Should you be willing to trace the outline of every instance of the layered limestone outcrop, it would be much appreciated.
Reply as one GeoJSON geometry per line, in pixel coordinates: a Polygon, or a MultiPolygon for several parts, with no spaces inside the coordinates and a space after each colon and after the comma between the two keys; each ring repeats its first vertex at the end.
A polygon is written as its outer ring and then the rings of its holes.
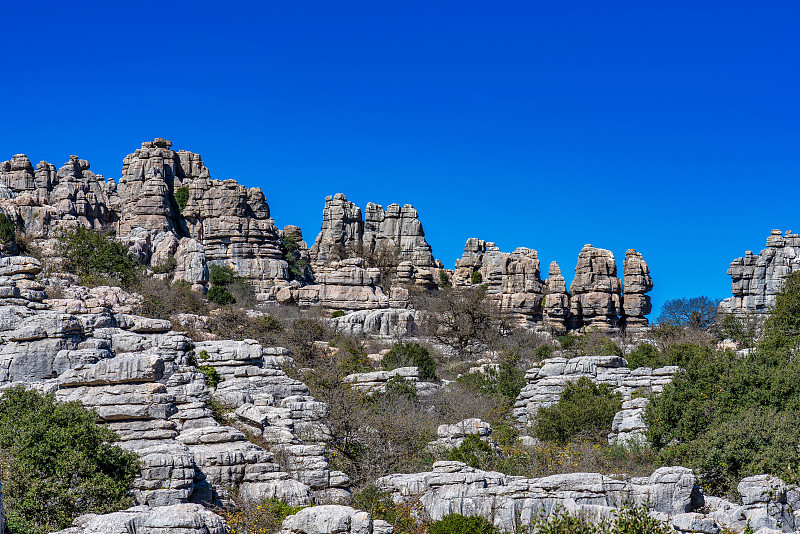
{"type": "Polygon", "coordinates": [[[330,470],[323,447],[330,434],[323,422],[328,406],[313,399],[304,383],[289,378],[279,367],[291,360],[283,348],[263,348],[254,341],[208,341],[196,345],[184,334],[172,331],[170,322],[131,315],[136,299],[118,288],[85,288],[60,284],[60,298],[47,299],[41,282],[35,279],[42,265],[34,258],[8,257],[0,259],[0,388],[18,384],[55,394],[62,401],[78,401],[96,411],[99,419],[120,435],[119,446],[137,452],[142,462],[141,475],[133,482],[132,495],[138,504],[154,507],[192,502],[214,505],[227,498],[230,487],[237,487],[242,497],[257,499],[275,497],[296,504],[349,500],[347,476],[330,470]],[[212,399],[229,411],[228,424],[220,424],[209,406],[212,399]],[[214,368],[221,380],[215,389],[208,386],[205,374],[214,368]],[[256,434],[266,449],[252,443],[246,434],[256,434]]]}
{"type": "Polygon", "coordinates": [[[536,328],[543,327],[557,334],[585,328],[606,332],[624,325],[639,327],[648,326],[646,316],[651,310],[649,296],[644,295],[652,289],[652,279],[649,274],[649,269],[641,254],[632,249],[627,251],[624,266],[626,295],[622,293],[623,283],[617,276],[617,268],[612,251],[585,245],[580,252],[573,281],[568,292],[561,269],[555,261],[550,264],[548,278],[543,282],[540,276],[540,262],[536,250],[520,247],[511,253],[501,252],[495,244],[471,237],[466,243],[463,255],[457,262],[452,281],[455,287],[485,286],[488,301],[502,314],[515,320],[518,325],[536,328]]]}
{"type": "Polygon", "coordinates": [[[455,287],[467,287],[473,285],[473,273],[480,273],[480,283],[485,284],[487,297],[492,305],[503,313],[514,318],[522,325],[532,326],[543,321],[544,285],[540,277],[540,264],[536,250],[520,247],[512,253],[502,253],[494,243],[471,238],[466,243],[464,253],[457,262],[452,282],[455,287]]]}
{"type": "Polygon", "coordinates": [[[151,508],[143,507],[134,507],[123,511],[100,515],[94,514],[87,514],[74,519],[73,526],[54,534],[129,534],[133,532],[140,534],[225,534],[228,530],[223,519],[205,507],[195,504],[178,504],[151,508]]]}
{"type": "Polygon", "coordinates": [[[732,296],[720,303],[719,313],[730,314],[740,318],[763,318],[769,313],[789,274],[800,270],[800,235],[794,234],[788,229],[784,235],[780,230],[772,230],[764,249],[757,255],[748,250],[745,255],[732,261],[727,273],[732,279],[732,296]]]}
{"type": "Polygon", "coordinates": [[[646,367],[630,370],[625,359],[617,356],[582,356],[569,359],[560,357],[546,359],[526,372],[527,383],[518,396],[511,414],[521,423],[533,422],[537,410],[556,404],[568,383],[586,378],[597,384],[606,384],[622,396],[623,402],[622,410],[615,417],[609,443],[634,441],[641,442],[644,438],[645,425],[642,416],[648,400],[640,395],[661,393],[664,387],[671,382],[674,375],[680,369],[674,365],[655,369],[646,367]]]}
{"type": "Polygon", "coordinates": [[[373,518],[369,513],[346,506],[338,505],[326,505],[303,509],[293,515],[287,517],[283,522],[280,534],[392,534],[395,530],[388,522],[373,518]]]}

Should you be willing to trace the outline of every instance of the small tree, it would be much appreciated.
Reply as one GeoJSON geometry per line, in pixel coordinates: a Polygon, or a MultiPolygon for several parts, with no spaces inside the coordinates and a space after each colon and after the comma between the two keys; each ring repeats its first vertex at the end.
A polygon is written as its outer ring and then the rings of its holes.
{"type": "Polygon", "coordinates": [[[706,330],[713,324],[715,320],[720,299],[715,299],[705,296],[688,298],[679,298],[667,300],[663,305],[659,316],[657,320],[660,325],[681,326],[706,330]]]}
{"type": "Polygon", "coordinates": [[[381,359],[381,365],[384,369],[389,370],[407,366],[416,366],[419,371],[420,377],[424,379],[431,379],[435,378],[436,366],[436,362],[431,356],[427,348],[417,343],[407,343],[399,342],[394,345],[386,355],[381,359]]]}
{"type": "Polygon", "coordinates": [[[175,201],[178,206],[179,210],[182,212],[185,208],[188,202],[189,196],[189,190],[188,186],[184,186],[177,188],[174,192],[174,197],[175,201]]]}
{"type": "Polygon", "coordinates": [[[300,248],[299,240],[294,234],[284,234],[281,244],[284,258],[288,263],[290,279],[294,279],[303,280],[308,278],[308,261],[302,258],[300,248]]]}
{"type": "Polygon", "coordinates": [[[116,282],[127,288],[132,287],[138,280],[141,268],[137,259],[124,244],[118,241],[109,233],[102,233],[79,226],[62,232],[58,237],[59,241],[58,246],[59,252],[65,259],[64,268],[69,272],[79,275],[85,282],[89,281],[116,282]]]}
{"type": "Polygon", "coordinates": [[[486,288],[478,286],[463,289],[459,288],[443,288],[421,303],[423,308],[428,312],[422,327],[424,333],[433,337],[438,341],[450,347],[461,356],[472,352],[481,350],[501,336],[499,318],[495,316],[486,298],[486,288]]]}

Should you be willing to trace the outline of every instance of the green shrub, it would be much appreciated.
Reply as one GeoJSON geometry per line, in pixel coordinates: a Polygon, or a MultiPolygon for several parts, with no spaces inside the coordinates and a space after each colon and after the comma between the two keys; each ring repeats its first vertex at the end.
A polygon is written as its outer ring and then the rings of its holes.
{"type": "Polygon", "coordinates": [[[554,511],[544,519],[536,518],[530,530],[539,534],[673,534],[673,530],[669,525],[650,516],[647,509],[643,506],[637,507],[627,507],[616,513],[615,521],[604,521],[594,522],[582,513],[572,514],[562,509],[554,511]]]}
{"type": "Polygon", "coordinates": [[[381,491],[373,484],[369,484],[361,489],[353,493],[352,502],[352,506],[359,510],[363,510],[371,514],[374,519],[379,519],[394,524],[397,518],[397,506],[392,499],[391,494],[381,491]]]}
{"type": "Polygon", "coordinates": [[[233,506],[216,511],[224,518],[232,534],[257,534],[277,532],[285,518],[302,510],[306,506],[292,506],[276,498],[269,498],[254,502],[247,499],[238,498],[233,506]]]}
{"type": "Polygon", "coordinates": [[[235,297],[224,287],[220,286],[213,286],[207,291],[206,297],[209,301],[219,305],[225,305],[234,304],[236,301],[235,297]]]}
{"type": "Polygon", "coordinates": [[[482,274],[478,271],[473,271],[472,275],[471,276],[471,282],[473,285],[477,285],[482,283],[483,281],[482,274]]]}
{"type": "Polygon", "coordinates": [[[416,399],[418,395],[417,390],[413,383],[400,376],[396,375],[387,381],[385,392],[387,396],[401,396],[412,400],[416,399]]]}
{"type": "Polygon", "coordinates": [[[308,261],[302,258],[299,242],[296,236],[289,234],[282,237],[282,251],[284,258],[287,262],[289,270],[290,279],[306,279],[308,272],[308,261]]]}
{"type": "Polygon", "coordinates": [[[331,314],[331,318],[336,318],[343,317],[345,314],[345,312],[341,310],[336,310],[331,314]]]}
{"type": "Polygon", "coordinates": [[[392,370],[401,367],[410,366],[414,366],[418,367],[420,378],[430,380],[435,378],[436,370],[436,362],[430,354],[427,348],[417,343],[406,343],[400,342],[393,345],[387,354],[385,354],[381,361],[382,368],[386,370],[392,370]]]}
{"type": "Polygon", "coordinates": [[[210,388],[216,389],[218,383],[222,380],[217,370],[212,366],[197,366],[197,370],[203,374],[207,383],[210,388]]]}
{"type": "Polygon", "coordinates": [[[16,227],[10,219],[4,213],[0,213],[0,243],[7,245],[16,242],[16,227]]]}
{"type": "Polygon", "coordinates": [[[226,286],[234,282],[238,275],[230,266],[210,265],[209,268],[209,279],[212,285],[222,287],[226,286]]]}
{"type": "Polygon", "coordinates": [[[497,369],[488,365],[483,372],[466,373],[460,376],[457,381],[474,390],[478,391],[484,395],[504,397],[507,403],[513,403],[526,383],[525,376],[525,372],[519,369],[509,361],[504,361],[499,364],[497,369]]]}
{"type": "Polygon", "coordinates": [[[76,516],[88,513],[107,513],[126,508],[132,504],[126,493],[130,484],[139,471],[139,463],[136,454],[121,449],[111,444],[117,437],[108,427],[97,424],[97,415],[76,402],[59,403],[52,394],[43,395],[17,387],[6,390],[0,400],[0,473],[7,524],[10,532],[36,534],[57,531],[68,527],[76,516]]]}
{"type": "Polygon", "coordinates": [[[156,265],[151,265],[152,273],[158,274],[162,274],[174,272],[177,266],[177,261],[174,255],[170,254],[164,262],[156,265]]]}
{"type": "Polygon", "coordinates": [[[478,469],[487,469],[489,466],[489,457],[497,455],[490,445],[474,434],[466,437],[460,445],[449,451],[448,456],[448,460],[453,461],[459,461],[464,463],[471,467],[478,469]]]}
{"type": "Polygon", "coordinates": [[[167,281],[149,277],[142,277],[136,285],[131,289],[143,297],[135,312],[142,316],[160,319],[169,319],[177,314],[184,313],[201,315],[207,313],[207,303],[200,292],[192,290],[191,285],[185,281],[181,281],[171,284],[167,281]]]}
{"type": "Polygon", "coordinates": [[[175,189],[173,196],[178,207],[181,212],[185,209],[189,199],[189,190],[188,186],[182,186],[175,189]]]}
{"type": "Polygon", "coordinates": [[[370,366],[370,361],[366,353],[355,347],[349,347],[339,353],[340,357],[339,364],[340,368],[347,374],[371,371],[374,369],[370,366]]]}
{"type": "Polygon", "coordinates": [[[449,274],[445,270],[441,269],[443,270],[439,270],[439,281],[437,285],[442,288],[451,287],[451,282],[449,274]]]}
{"type": "Polygon", "coordinates": [[[551,357],[554,350],[552,346],[547,344],[543,344],[538,347],[534,350],[534,356],[537,361],[540,361],[551,357]]]}
{"type": "Polygon", "coordinates": [[[500,531],[490,522],[481,516],[466,516],[458,514],[450,514],[437,521],[433,521],[428,528],[428,534],[499,534],[500,531]]]}
{"type": "Polygon", "coordinates": [[[65,259],[64,268],[69,272],[79,275],[85,283],[91,281],[116,282],[127,288],[133,287],[139,278],[140,266],[137,259],[132,255],[124,244],[114,239],[111,234],[105,234],[79,226],[75,228],[63,231],[58,237],[58,247],[60,255],[65,259]]]}
{"type": "Polygon", "coordinates": [[[598,385],[583,376],[576,382],[569,383],[563,391],[559,400],[554,406],[538,409],[533,429],[535,436],[542,441],[553,441],[564,444],[574,438],[584,438],[601,443],[605,442],[610,431],[614,415],[621,409],[621,401],[619,395],[613,393],[610,387],[605,384],[598,385]]]}

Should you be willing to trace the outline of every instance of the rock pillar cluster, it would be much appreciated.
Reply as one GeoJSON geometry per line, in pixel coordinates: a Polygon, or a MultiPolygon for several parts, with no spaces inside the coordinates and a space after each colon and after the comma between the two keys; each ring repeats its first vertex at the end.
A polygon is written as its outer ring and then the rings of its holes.
{"type": "Polygon", "coordinates": [[[488,299],[498,311],[517,320],[518,324],[530,327],[543,327],[558,334],[586,327],[606,331],[622,325],[637,327],[648,326],[646,316],[651,310],[649,298],[645,293],[652,289],[652,279],[649,274],[649,269],[641,254],[632,249],[627,251],[624,266],[625,280],[623,297],[623,282],[618,278],[614,254],[610,251],[585,245],[580,252],[575,271],[575,277],[568,292],[562,271],[556,262],[550,263],[548,280],[541,281],[538,254],[534,249],[519,247],[512,253],[501,252],[495,244],[471,237],[466,243],[463,255],[456,263],[453,279],[454,287],[467,287],[481,284],[486,287],[488,299]]]}

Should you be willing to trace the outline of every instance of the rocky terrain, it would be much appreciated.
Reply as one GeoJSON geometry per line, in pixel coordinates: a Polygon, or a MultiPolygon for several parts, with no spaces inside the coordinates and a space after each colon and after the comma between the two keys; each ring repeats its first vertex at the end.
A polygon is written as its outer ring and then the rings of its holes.
{"type": "MultiPolygon", "coordinates": [[[[645,409],[684,370],[674,365],[631,368],[621,348],[615,355],[552,353],[559,335],[586,333],[648,335],[652,277],[643,256],[632,248],[625,253],[620,279],[613,252],[587,245],[580,250],[569,290],[559,264],[552,262],[543,280],[537,250],[521,247],[508,254],[492,243],[471,237],[452,271],[435,259],[414,206],[367,204],[364,212],[340,193],[326,198],[320,231],[310,248],[298,226],[276,227],[263,191],[228,180],[213,180],[198,153],[172,150],[171,141],[158,138],[125,157],[119,182],[92,173],[88,162],[72,155],[62,167],[16,155],[0,164],[0,209],[24,241],[5,240],[0,253],[0,391],[19,386],[83,404],[120,437],[118,447],[137,453],[142,469],[130,487],[132,508],[107,514],[79,516],[63,533],[221,534],[232,530],[221,514],[236,502],[262,502],[268,498],[304,508],[282,520],[282,534],[390,534],[394,526],[353,505],[355,484],[335,461],[345,438],[333,431],[337,413],[310,388],[308,361],[333,369],[337,353],[354,356],[346,372],[325,377],[327,389],[343,388],[376,402],[400,384],[404,395],[418,403],[458,389],[472,374],[488,381],[502,371],[507,355],[539,343],[546,350],[528,364],[506,410],[514,443],[503,448],[491,423],[475,417],[448,419],[420,452],[434,458],[424,470],[389,474],[372,481],[395,505],[413,505],[416,515],[435,521],[452,514],[480,515],[504,531],[513,531],[560,510],[584,513],[595,519],[613,519],[624,506],[639,505],[677,531],[710,534],[749,529],[760,534],[800,531],[800,488],[769,475],[749,476],[737,485],[741,503],[703,493],[696,473],[684,466],[660,466],[647,476],[577,472],[531,477],[480,469],[445,457],[472,439],[501,457],[512,447],[540,444],[530,433],[538,411],[556,405],[568,385],[582,379],[608,386],[622,401],[606,440],[623,451],[646,446],[645,409]],[[145,276],[187,286],[201,296],[210,291],[212,266],[230,267],[252,289],[260,310],[245,310],[235,321],[266,317],[279,307],[308,312],[332,333],[309,343],[325,360],[297,360],[306,356],[243,336],[225,340],[204,327],[226,311],[222,305],[202,314],[182,314],[195,326],[139,315],[143,296],[116,286],[83,286],[77,276],[63,273],[58,244],[65,229],[77,226],[113,232],[146,269],[145,276]],[[472,360],[451,362],[464,356],[444,347],[438,369],[459,369],[446,379],[423,375],[415,364],[382,369],[353,341],[422,340],[432,312],[417,306],[417,296],[480,289],[492,314],[530,336],[512,350],[486,344],[472,360]],[[21,246],[39,252],[41,259],[19,254],[21,246]],[[350,344],[333,348],[338,337],[350,344]]],[[[767,314],[788,275],[799,269],[800,236],[774,230],[763,252],[734,260],[730,269],[734,296],[720,304],[720,310],[738,317],[767,314]]],[[[432,347],[443,347],[435,334],[425,340],[432,347]]]]}

